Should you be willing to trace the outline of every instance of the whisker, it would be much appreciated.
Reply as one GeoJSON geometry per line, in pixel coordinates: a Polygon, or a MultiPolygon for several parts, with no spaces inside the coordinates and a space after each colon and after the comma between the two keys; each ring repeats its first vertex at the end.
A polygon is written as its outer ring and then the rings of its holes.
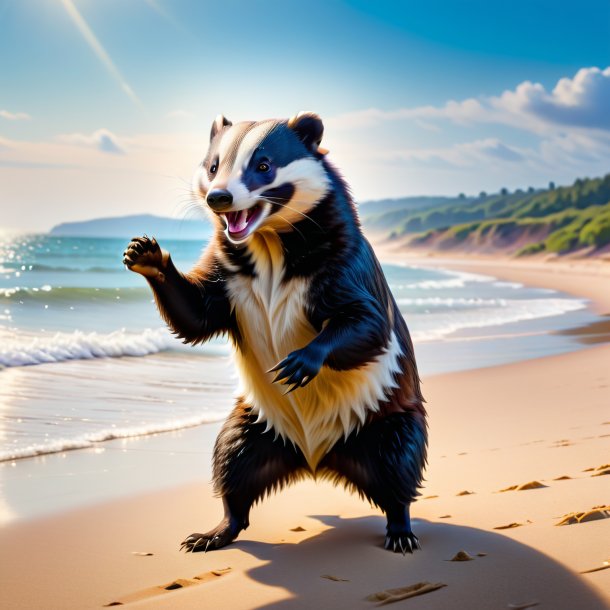
{"type": "Polygon", "coordinates": [[[304,235],[303,234],[295,225],[285,218],[284,218],[278,211],[277,216],[286,222],[293,227],[294,230],[297,231],[304,241],[307,241],[304,235]]]}
{"type": "Polygon", "coordinates": [[[278,205],[299,214],[316,225],[323,233],[326,232],[321,225],[311,218],[311,217],[304,213],[286,204],[282,203],[280,199],[270,196],[262,198],[273,204],[278,205]]]}

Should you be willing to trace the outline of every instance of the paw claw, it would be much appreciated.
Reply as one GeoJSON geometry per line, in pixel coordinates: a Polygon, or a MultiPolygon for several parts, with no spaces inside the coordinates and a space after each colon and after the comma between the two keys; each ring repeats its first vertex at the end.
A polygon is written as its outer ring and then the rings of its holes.
{"type": "Polygon", "coordinates": [[[411,554],[417,549],[421,549],[419,541],[415,535],[410,532],[405,534],[388,534],[385,539],[384,546],[385,549],[395,552],[400,552],[405,556],[407,553],[411,554]]]}

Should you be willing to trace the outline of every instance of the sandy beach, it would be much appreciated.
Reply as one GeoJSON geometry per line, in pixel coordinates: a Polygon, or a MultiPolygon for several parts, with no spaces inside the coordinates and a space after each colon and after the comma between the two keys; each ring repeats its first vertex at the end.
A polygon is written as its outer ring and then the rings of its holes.
{"type": "MultiPolygon", "coordinates": [[[[585,328],[583,339],[598,344],[571,353],[495,367],[427,377],[423,379],[430,424],[429,464],[421,499],[411,509],[423,550],[405,557],[383,550],[384,519],[380,512],[360,499],[326,483],[304,482],[265,500],[252,510],[251,525],[231,547],[207,554],[180,554],[179,543],[186,535],[213,527],[221,517],[221,507],[207,480],[117,500],[40,519],[14,522],[0,529],[1,606],[7,608],[81,609],[123,604],[136,608],[371,608],[380,602],[365,599],[372,594],[424,582],[445,585],[397,603],[397,607],[436,609],[548,608],[553,610],[610,608],[610,569],[599,569],[610,562],[610,345],[603,329],[588,335],[585,328]],[[451,561],[460,552],[467,553],[467,561],[451,561]]],[[[460,261],[429,258],[410,262],[490,274],[502,279],[555,289],[590,299],[597,314],[610,314],[610,275],[606,266],[576,263],[519,263],[473,259],[460,261]]],[[[383,251],[383,259],[406,263],[405,254],[383,251]]],[[[152,455],[150,469],[164,455],[152,455]]],[[[202,426],[201,437],[209,442],[202,426]]]]}

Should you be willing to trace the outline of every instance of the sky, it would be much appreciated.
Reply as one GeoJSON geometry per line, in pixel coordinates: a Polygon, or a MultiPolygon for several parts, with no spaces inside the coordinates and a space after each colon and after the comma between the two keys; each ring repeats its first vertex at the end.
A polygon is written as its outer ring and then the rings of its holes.
{"type": "Polygon", "coordinates": [[[329,159],[342,171],[357,201],[424,194],[465,194],[570,183],[579,177],[604,175],[610,171],[610,1],[518,0],[495,2],[475,0],[326,1],[146,0],[0,0],[0,230],[45,231],[59,222],[140,213],[185,217],[198,215],[190,194],[191,175],[205,153],[212,121],[220,112],[233,121],[289,117],[303,110],[317,111],[325,123],[324,147],[330,150],[329,159]]]}

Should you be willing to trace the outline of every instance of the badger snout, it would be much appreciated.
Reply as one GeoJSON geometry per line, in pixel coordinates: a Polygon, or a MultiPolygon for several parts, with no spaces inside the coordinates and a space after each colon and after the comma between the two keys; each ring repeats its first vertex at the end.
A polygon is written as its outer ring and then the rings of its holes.
{"type": "Polygon", "coordinates": [[[206,201],[210,208],[216,212],[226,211],[233,204],[233,196],[230,191],[223,189],[214,189],[207,194],[206,201]]]}

